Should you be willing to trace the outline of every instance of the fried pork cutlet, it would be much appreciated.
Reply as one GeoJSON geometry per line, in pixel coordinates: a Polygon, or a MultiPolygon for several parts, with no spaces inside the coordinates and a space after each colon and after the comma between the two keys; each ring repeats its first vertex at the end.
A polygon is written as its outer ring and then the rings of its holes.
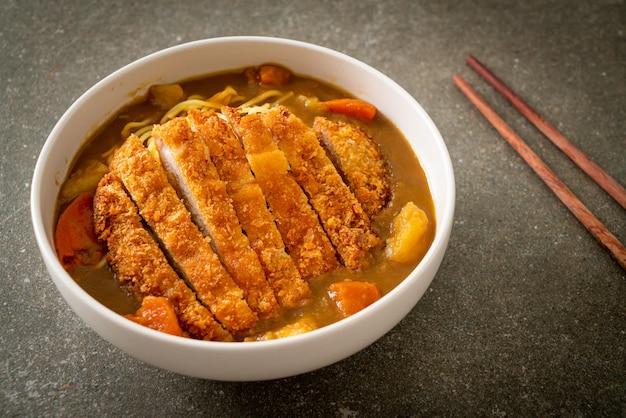
{"type": "Polygon", "coordinates": [[[364,131],[353,125],[343,122],[334,122],[324,117],[315,117],[313,128],[320,141],[326,149],[346,182],[350,187],[366,213],[371,220],[387,203],[390,196],[390,176],[383,157],[376,145],[364,131]]]}
{"type": "Polygon", "coordinates": [[[106,242],[109,250],[107,256],[108,262],[115,272],[117,280],[131,291],[142,297],[150,295],[166,297],[173,305],[182,327],[194,338],[218,341],[233,341],[233,336],[217,322],[212,313],[198,301],[195,294],[171,267],[158,245],[143,225],[135,205],[125,191],[119,179],[112,173],[107,173],[100,182],[94,197],[94,215],[96,231],[100,239],[106,242]]]}
{"type": "Polygon", "coordinates": [[[193,287],[201,300],[210,310],[224,327],[234,333],[248,330],[256,325],[257,317],[245,301],[243,291],[239,288],[212,249],[209,238],[204,237],[196,225],[192,222],[190,214],[168,181],[165,171],[135,135],[131,135],[116,152],[110,166],[111,171],[120,178],[125,188],[139,209],[139,213],[166,249],[174,263],[193,287]]]}
{"type": "Polygon", "coordinates": [[[325,230],[345,265],[351,269],[358,269],[362,267],[371,248],[378,244],[379,240],[372,230],[369,219],[356,198],[341,177],[321,145],[313,130],[284,106],[279,106],[259,115],[266,127],[288,159],[294,177],[307,194],[312,205],[319,217],[325,230]]]}
{"type": "Polygon", "coordinates": [[[255,251],[251,247],[248,239],[243,232],[235,211],[228,196],[225,183],[221,180],[213,162],[207,145],[200,135],[193,132],[186,119],[179,117],[153,128],[153,137],[158,149],[161,161],[167,172],[170,180],[188,206],[196,223],[204,234],[212,239],[218,255],[235,281],[243,291],[248,304],[261,318],[272,317],[278,313],[278,304],[271,287],[266,279],[264,270],[255,251]]]}
{"type": "Polygon", "coordinates": [[[290,172],[290,167],[283,152],[279,150],[272,137],[265,127],[259,114],[240,115],[236,109],[225,108],[221,111],[226,115],[231,125],[243,143],[246,157],[270,207],[284,242],[300,273],[304,279],[316,276],[335,268],[339,265],[337,260],[335,251],[320,223],[316,213],[311,207],[306,196],[290,172]]]}
{"type": "Polygon", "coordinates": [[[257,253],[266,273],[267,278],[280,305],[288,309],[298,307],[310,296],[311,292],[307,282],[302,279],[293,261],[285,251],[285,246],[278,230],[274,219],[267,207],[266,200],[260,187],[253,175],[241,144],[227,123],[212,111],[202,112],[194,109],[189,112],[188,119],[193,130],[201,136],[209,148],[211,157],[220,177],[226,184],[226,188],[241,225],[247,236],[253,249],[257,253]]]}

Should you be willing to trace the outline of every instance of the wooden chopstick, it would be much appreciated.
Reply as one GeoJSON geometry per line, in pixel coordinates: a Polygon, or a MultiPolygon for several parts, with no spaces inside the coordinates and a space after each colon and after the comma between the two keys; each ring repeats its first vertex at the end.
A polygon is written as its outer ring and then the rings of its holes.
{"type": "Polygon", "coordinates": [[[532,123],[551,141],[614,199],[626,210],[626,189],[577,147],[566,137],[521,98],[483,64],[470,54],[466,60],[468,64],[528,119],[532,123]]]}
{"type": "Polygon", "coordinates": [[[452,78],[459,88],[498,131],[569,209],[585,227],[614,258],[622,268],[626,270],[626,249],[621,243],[604,225],[574,194],[540,158],[489,105],[462,77],[456,75],[452,78]]]}

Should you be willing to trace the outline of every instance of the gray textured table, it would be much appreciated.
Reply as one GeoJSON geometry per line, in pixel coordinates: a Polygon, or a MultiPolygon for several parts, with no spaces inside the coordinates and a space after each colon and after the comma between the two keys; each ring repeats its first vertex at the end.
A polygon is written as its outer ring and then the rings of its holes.
{"type": "Polygon", "coordinates": [[[620,182],[626,185],[626,3],[622,0],[557,1],[529,0],[502,7],[495,1],[328,1],[293,3],[286,1],[170,2],[94,1],[0,1],[0,131],[4,149],[0,156],[0,409],[4,415],[119,416],[213,415],[218,416],[365,416],[460,415],[515,416],[519,415],[626,416],[626,274],[513,151],[455,87],[451,77],[458,72],[473,84],[622,241],[626,242],[626,213],[500,98],[463,61],[469,52],[480,58],[620,182]],[[69,309],[47,275],[34,241],[29,212],[30,182],[34,165],[45,138],[64,111],[90,86],[118,68],[149,53],[187,41],[225,35],[269,35],[308,41],[347,53],[384,72],[409,91],[431,115],[449,147],[457,180],[457,212],[449,249],[430,290],[410,314],[386,336],[363,351],[339,363],[305,375],[270,382],[230,383],[197,380],[159,370],[132,359],[98,337],[69,309]]]}

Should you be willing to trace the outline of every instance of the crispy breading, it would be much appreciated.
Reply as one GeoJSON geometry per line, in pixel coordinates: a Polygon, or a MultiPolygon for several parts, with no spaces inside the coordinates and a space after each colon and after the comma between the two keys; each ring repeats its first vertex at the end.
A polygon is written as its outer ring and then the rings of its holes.
{"type": "Polygon", "coordinates": [[[154,127],[153,135],[162,163],[166,170],[171,183],[183,198],[191,212],[194,220],[204,234],[211,238],[219,257],[243,292],[249,306],[262,318],[277,316],[279,306],[272,290],[265,276],[264,270],[255,251],[251,247],[248,239],[243,232],[235,211],[226,190],[226,185],[220,178],[216,168],[211,159],[210,151],[202,136],[192,130],[185,118],[180,117],[154,127]]]}
{"type": "Polygon", "coordinates": [[[261,114],[261,118],[282,152],[286,155],[295,179],[304,190],[317,213],[325,230],[343,262],[349,269],[360,269],[367,259],[370,249],[378,244],[379,240],[371,228],[370,221],[355,196],[344,182],[324,150],[313,130],[284,106],[279,106],[261,114]]]}
{"type": "Polygon", "coordinates": [[[240,223],[254,250],[258,255],[278,301],[284,308],[291,309],[301,305],[311,294],[308,284],[301,277],[293,261],[286,252],[284,243],[276,226],[275,221],[267,206],[266,200],[260,187],[253,175],[242,146],[227,123],[212,111],[203,112],[192,109],[187,116],[193,130],[201,136],[209,148],[211,158],[221,179],[226,183],[226,188],[240,223]]]}
{"type": "Polygon", "coordinates": [[[377,146],[365,132],[356,126],[341,121],[335,122],[323,117],[315,117],[313,129],[348,185],[352,190],[370,219],[374,217],[387,203],[390,197],[390,175],[384,159],[377,146]]]}
{"type": "Polygon", "coordinates": [[[144,228],[136,206],[126,193],[119,179],[112,173],[108,173],[101,179],[94,197],[94,216],[96,232],[101,240],[107,243],[108,249],[107,260],[116,274],[116,279],[131,291],[141,297],[150,295],[166,297],[174,307],[182,327],[194,338],[221,341],[233,341],[233,336],[218,323],[211,312],[198,301],[195,294],[171,267],[163,253],[148,231],[144,228]]]}
{"type": "Polygon", "coordinates": [[[165,171],[135,135],[131,135],[116,152],[110,166],[111,170],[120,178],[124,186],[138,207],[141,216],[156,235],[170,255],[172,260],[193,287],[201,301],[205,304],[225,328],[234,333],[248,330],[256,325],[257,317],[247,304],[242,291],[237,285],[211,248],[210,239],[203,236],[197,226],[192,222],[190,214],[168,181],[165,171]]]}
{"type": "Polygon", "coordinates": [[[224,108],[222,112],[226,115],[232,127],[241,140],[250,166],[262,190],[274,217],[284,242],[301,275],[306,279],[321,274],[337,267],[338,263],[335,251],[320,223],[317,215],[310,205],[306,196],[290,172],[290,167],[283,152],[279,150],[270,133],[265,129],[260,114],[250,114],[242,117],[235,109],[224,108]]]}

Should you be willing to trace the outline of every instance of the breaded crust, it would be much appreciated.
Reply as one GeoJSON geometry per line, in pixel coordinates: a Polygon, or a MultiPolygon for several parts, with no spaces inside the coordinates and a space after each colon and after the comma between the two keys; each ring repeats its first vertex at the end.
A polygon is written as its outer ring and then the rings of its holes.
{"type": "Polygon", "coordinates": [[[306,196],[290,172],[290,167],[283,152],[279,150],[271,135],[266,129],[259,114],[250,114],[242,117],[235,109],[226,108],[221,111],[226,115],[235,132],[241,140],[248,161],[269,205],[287,249],[303,278],[313,277],[335,268],[339,265],[333,248],[306,196]]]}
{"type": "Polygon", "coordinates": [[[374,217],[387,203],[390,197],[390,175],[384,159],[377,146],[365,132],[357,127],[341,121],[335,122],[323,117],[315,117],[313,129],[348,185],[352,190],[370,219],[374,217]]]}
{"type": "Polygon", "coordinates": [[[293,175],[300,186],[304,189],[324,228],[346,267],[357,270],[363,266],[370,249],[378,244],[379,240],[371,229],[370,221],[355,196],[344,182],[324,150],[313,130],[284,106],[279,106],[261,114],[264,124],[288,159],[293,175]]]}
{"type": "Polygon", "coordinates": [[[189,112],[188,119],[193,130],[201,136],[209,148],[211,158],[221,179],[225,182],[227,191],[240,223],[252,247],[258,256],[265,271],[268,280],[280,305],[288,309],[300,306],[311,294],[308,284],[301,277],[293,261],[285,251],[285,247],[272,215],[269,210],[261,188],[252,174],[242,146],[227,123],[212,111],[201,112],[194,109],[189,112]]]}
{"type": "Polygon", "coordinates": [[[196,225],[192,222],[190,214],[168,181],[165,171],[135,135],[131,135],[116,152],[110,166],[111,171],[118,176],[138,208],[141,216],[156,235],[170,255],[174,263],[193,287],[200,299],[210,310],[225,328],[234,333],[248,330],[256,325],[257,317],[247,304],[242,291],[233,280],[212,249],[209,238],[205,238],[196,225]]]}
{"type": "Polygon", "coordinates": [[[142,298],[148,295],[166,297],[173,305],[182,327],[194,338],[218,341],[233,341],[233,336],[217,322],[214,317],[197,299],[195,294],[174,271],[159,247],[150,234],[143,226],[135,205],[126,193],[119,179],[112,173],[108,173],[101,180],[94,196],[94,216],[96,231],[100,239],[108,244],[107,260],[116,273],[116,278],[121,284],[142,298]]]}
{"type": "Polygon", "coordinates": [[[193,218],[203,233],[211,238],[218,255],[235,281],[243,291],[249,306],[263,318],[271,317],[277,315],[279,306],[272,289],[266,279],[264,270],[255,251],[251,248],[248,238],[244,235],[235,211],[226,192],[226,185],[221,179],[212,161],[209,149],[201,135],[194,132],[185,118],[180,117],[154,127],[153,134],[162,162],[168,174],[170,181],[188,204],[193,218]]]}

